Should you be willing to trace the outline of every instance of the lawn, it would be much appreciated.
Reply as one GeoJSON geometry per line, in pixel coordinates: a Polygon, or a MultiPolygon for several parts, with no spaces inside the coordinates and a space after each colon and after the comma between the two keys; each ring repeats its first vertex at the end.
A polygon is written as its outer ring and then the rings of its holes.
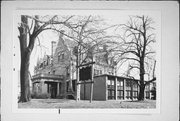
{"type": "Polygon", "coordinates": [[[117,100],[99,101],[92,101],[90,104],[89,100],[82,100],[78,101],[74,100],[60,99],[33,99],[29,102],[23,103],[18,103],[18,107],[21,108],[140,108],[138,109],[145,108],[155,108],[156,106],[156,101],[154,100],[135,101],[123,101],[117,100]]]}

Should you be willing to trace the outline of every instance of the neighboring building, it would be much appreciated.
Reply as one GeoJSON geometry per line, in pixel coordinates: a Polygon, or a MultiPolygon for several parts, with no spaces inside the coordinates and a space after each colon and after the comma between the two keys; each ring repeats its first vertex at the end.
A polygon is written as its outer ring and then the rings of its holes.
{"type": "MultiPolygon", "coordinates": [[[[93,100],[137,100],[139,91],[138,80],[135,80],[127,78],[112,75],[104,74],[103,75],[95,76],[94,78],[93,95],[93,100]]],[[[81,99],[90,99],[90,90],[91,84],[81,85],[81,99]],[[85,89],[85,91],[83,90],[85,89]],[[85,85],[85,88],[84,87],[85,85]]],[[[145,89],[145,97],[146,99],[150,99],[150,87],[148,84],[145,89]]]]}

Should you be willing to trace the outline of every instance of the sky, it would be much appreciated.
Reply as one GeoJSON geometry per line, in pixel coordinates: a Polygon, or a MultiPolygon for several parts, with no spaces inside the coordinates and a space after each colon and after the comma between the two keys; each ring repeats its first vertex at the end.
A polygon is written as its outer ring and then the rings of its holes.
{"type": "MultiPolygon", "coordinates": [[[[120,10],[78,10],[66,10],[56,11],[48,10],[50,11],[42,12],[41,11],[35,12],[37,11],[23,12],[24,13],[22,14],[32,15],[36,14],[41,15],[88,15],[100,15],[104,19],[106,23],[110,25],[126,23],[129,18],[129,16],[134,15],[147,15],[152,18],[155,22],[154,25],[156,28],[155,32],[157,37],[156,36],[157,41],[160,41],[160,26],[161,24],[160,17],[161,19],[160,14],[158,11],[140,11],[136,10],[132,11],[120,10]],[[60,13],[67,13],[65,14],[58,14],[60,13]]],[[[44,31],[38,36],[41,42],[42,47],[35,46],[31,56],[30,63],[30,72],[32,76],[33,74],[34,66],[36,65],[37,59],[41,57],[45,54],[51,55],[51,41],[57,41],[58,39],[58,34],[54,32],[50,31],[44,31]]],[[[13,60],[15,67],[18,70],[20,70],[20,53],[18,36],[19,34],[17,27],[18,27],[18,23],[20,23],[20,16],[22,13],[19,13],[14,16],[14,40],[13,44],[14,48],[14,52],[16,55],[13,60]]],[[[126,70],[127,69],[127,65],[123,65],[118,71],[118,74],[120,74],[126,70]]],[[[109,30],[110,35],[111,34],[111,30],[109,30]]]]}

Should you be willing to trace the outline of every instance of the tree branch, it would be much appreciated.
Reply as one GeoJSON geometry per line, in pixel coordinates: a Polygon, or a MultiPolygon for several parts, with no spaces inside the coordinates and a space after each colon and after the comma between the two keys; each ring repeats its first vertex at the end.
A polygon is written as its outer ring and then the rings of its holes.
{"type": "Polygon", "coordinates": [[[145,83],[146,85],[152,82],[156,81],[156,77],[154,77],[154,78],[150,80],[145,83]]]}

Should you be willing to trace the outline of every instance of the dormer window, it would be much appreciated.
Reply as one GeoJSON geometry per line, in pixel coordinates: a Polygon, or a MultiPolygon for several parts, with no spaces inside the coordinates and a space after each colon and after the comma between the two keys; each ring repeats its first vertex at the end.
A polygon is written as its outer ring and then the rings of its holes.
{"type": "Polygon", "coordinates": [[[61,59],[64,60],[64,53],[61,54],[61,59]]]}
{"type": "Polygon", "coordinates": [[[62,53],[58,55],[58,62],[65,60],[64,59],[64,53],[62,53]]]}
{"type": "Polygon", "coordinates": [[[43,65],[46,66],[46,61],[45,62],[44,60],[43,65]]]}

